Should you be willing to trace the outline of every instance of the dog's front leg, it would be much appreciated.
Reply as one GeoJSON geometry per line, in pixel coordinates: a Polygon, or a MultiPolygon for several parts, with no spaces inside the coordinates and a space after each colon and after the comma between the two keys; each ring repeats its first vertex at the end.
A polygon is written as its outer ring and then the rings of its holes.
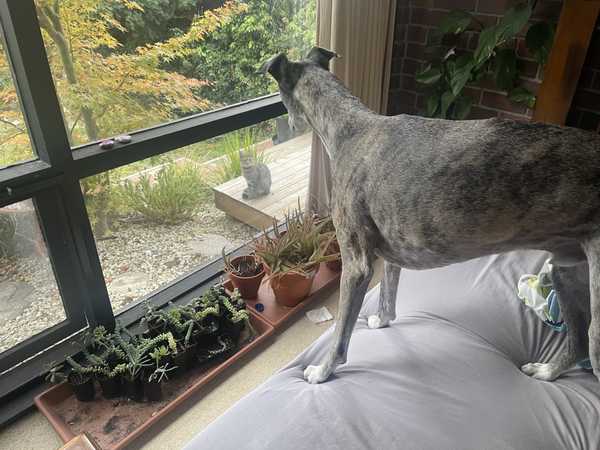
{"type": "Polygon", "coordinates": [[[369,316],[367,320],[368,327],[372,329],[381,328],[388,326],[390,322],[396,318],[396,297],[401,269],[401,267],[384,260],[384,276],[380,288],[377,314],[369,316]]]}
{"type": "Polygon", "coordinates": [[[360,311],[365,294],[372,276],[372,258],[362,252],[357,256],[354,249],[346,251],[342,250],[342,261],[343,265],[340,289],[340,299],[332,346],[324,362],[320,365],[309,365],[304,372],[304,378],[311,384],[320,383],[328,379],[338,365],[346,362],[349,341],[360,311]]]}

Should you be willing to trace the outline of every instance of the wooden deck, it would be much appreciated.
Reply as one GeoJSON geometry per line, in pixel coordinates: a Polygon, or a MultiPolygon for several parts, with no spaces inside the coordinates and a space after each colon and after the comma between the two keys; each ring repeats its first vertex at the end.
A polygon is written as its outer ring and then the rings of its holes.
{"type": "Polygon", "coordinates": [[[271,193],[261,198],[250,200],[243,200],[242,194],[247,185],[243,177],[236,178],[213,188],[215,203],[216,207],[233,217],[255,228],[261,230],[272,225],[273,219],[281,220],[287,210],[297,207],[300,199],[300,205],[304,207],[307,195],[310,163],[310,151],[312,139],[312,134],[308,133],[268,149],[267,153],[273,162],[268,164],[271,171],[272,180],[271,193]]]}

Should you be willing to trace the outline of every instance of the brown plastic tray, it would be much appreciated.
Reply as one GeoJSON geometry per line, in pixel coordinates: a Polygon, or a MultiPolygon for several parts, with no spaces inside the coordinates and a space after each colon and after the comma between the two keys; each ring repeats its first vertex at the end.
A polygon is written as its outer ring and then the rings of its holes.
{"type": "MultiPolygon", "coordinates": [[[[259,289],[257,299],[251,300],[244,299],[249,309],[260,315],[270,323],[275,329],[279,329],[285,322],[298,313],[315,300],[334,287],[337,287],[341,272],[330,270],[325,264],[321,264],[313,282],[310,294],[307,298],[294,307],[288,307],[281,305],[276,302],[274,294],[267,280],[263,280],[259,289]],[[264,310],[261,312],[256,311],[255,307],[258,302],[264,304],[264,310]]],[[[228,280],[224,283],[224,287],[231,292],[233,289],[233,284],[228,280]]]]}
{"type": "Polygon", "coordinates": [[[54,386],[36,397],[35,404],[46,417],[64,442],[68,442],[76,436],[85,432],[104,450],[116,450],[124,448],[162,418],[171,412],[180,404],[243,356],[251,351],[273,334],[275,328],[253,311],[251,311],[251,323],[257,334],[253,339],[245,344],[234,354],[219,364],[208,367],[197,367],[163,385],[164,400],[160,402],[146,402],[140,403],[119,399],[105,400],[97,391],[95,400],[91,402],[79,402],[74,396],[69,386],[65,383],[54,386]]]}

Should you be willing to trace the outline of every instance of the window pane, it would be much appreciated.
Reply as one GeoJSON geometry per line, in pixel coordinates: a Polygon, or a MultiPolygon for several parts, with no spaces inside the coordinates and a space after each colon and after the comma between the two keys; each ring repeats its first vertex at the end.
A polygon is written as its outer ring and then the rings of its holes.
{"type": "Polygon", "coordinates": [[[0,352],[4,352],[24,340],[44,330],[65,320],[65,314],[59,292],[48,256],[44,239],[39,226],[35,209],[32,201],[26,200],[0,209],[0,352]]]}
{"type": "Polygon", "coordinates": [[[282,50],[296,58],[305,53],[315,40],[315,0],[288,0],[269,2],[262,0],[203,2],[188,0],[174,2],[174,7],[164,8],[164,3],[144,0],[98,1],[66,0],[59,2],[35,1],[49,60],[72,146],[165,122],[275,92],[276,86],[270,77],[256,73],[262,62],[282,50]]]}
{"type": "Polygon", "coordinates": [[[113,308],[118,311],[132,301],[145,295],[183,275],[220,257],[222,248],[229,250],[249,241],[261,228],[271,225],[270,215],[281,216],[285,208],[297,206],[299,198],[304,201],[308,184],[308,170],[310,158],[310,135],[291,137],[284,118],[264,123],[132,164],[83,180],[82,187],[91,219],[104,274],[113,308]],[[258,185],[265,185],[265,170],[269,171],[272,180],[269,193],[260,192],[254,199],[242,199],[247,183],[243,176],[239,155],[239,149],[247,149],[246,175],[252,176],[258,185]]]}
{"type": "Polygon", "coordinates": [[[8,59],[3,44],[2,40],[0,40],[0,168],[17,163],[35,159],[35,155],[32,148],[17,94],[15,88],[8,59]]]}

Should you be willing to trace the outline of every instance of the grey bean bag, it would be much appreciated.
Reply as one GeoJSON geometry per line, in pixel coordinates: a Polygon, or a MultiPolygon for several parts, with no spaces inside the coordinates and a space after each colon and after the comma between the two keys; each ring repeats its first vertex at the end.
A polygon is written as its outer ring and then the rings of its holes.
{"type": "MultiPolygon", "coordinates": [[[[516,282],[522,273],[537,273],[548,254],[528,251],[491,256],[444,268],[426,271],[402,271],[397,302],[398,317],[388,329],[368,330],[364,321],[359,321],[352,337],[347,365],[340,366],[331,381],[312,386],[302,379],[302,368],[325,356],[331,337],[331,329],[286,367],[240,401],[191,441],[186,449],[255,450],[320,449],[412,449],[421,450],[472,449],[481,450],[504,449],[600,449],[600,383],[588,372],[575,368],[555,382],[537,381],[521,373],[519,367],[529,361],[546,361],[562,348],[563,336],[545,325],[516,298],[516,282]]],[[[367,295],[363,309],[365,313],[375,311],[378,292],[376,288],[367,295]]]]}

